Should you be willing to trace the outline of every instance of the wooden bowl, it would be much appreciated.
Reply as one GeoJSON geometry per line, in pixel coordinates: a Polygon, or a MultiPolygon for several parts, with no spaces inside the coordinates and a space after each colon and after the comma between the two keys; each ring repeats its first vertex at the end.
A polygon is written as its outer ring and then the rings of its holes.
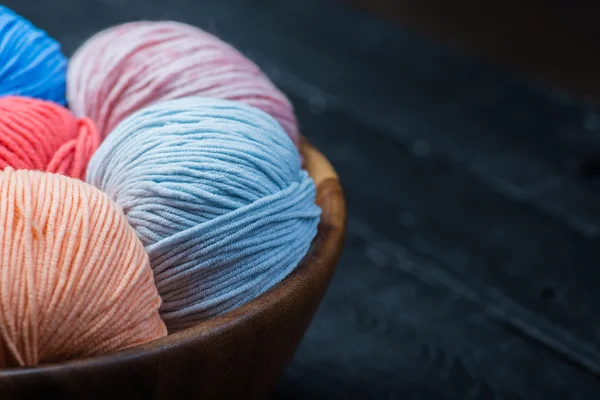
{"type": "Polygon", "coordinates": [[[304,139],[301,145],[305,166],[317,185],[317,204],[323,209],[317,235],[308,254],[293,273],[266,293],[237,309],[188,329],[140,346],[96,357],[30,368],[0,370],[0,400],[30,398],[87,399],[261,399],[266,397],[296,350],[323,296],[334,271],[343,245],[346,223],[345,201],[337,175],[325,157],[304,139]]]}

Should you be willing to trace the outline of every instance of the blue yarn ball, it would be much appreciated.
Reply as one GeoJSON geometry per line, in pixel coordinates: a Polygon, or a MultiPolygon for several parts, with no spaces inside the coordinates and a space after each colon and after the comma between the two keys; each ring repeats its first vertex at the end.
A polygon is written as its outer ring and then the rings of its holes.
{"type": "Polygon", "coordinates": [[[65,86],[67,63],[67,59],[61,52],[60,44],[30,22],[4,6],[0,6],[0,96],[15,95],[38,98],[53,101],[64,105],[66,101],[65,96],[65,86]]]}
{"type": "Polygon", "coordinates": [[[269,115],[255,108],[233,101],[190,97],[156,104],[136,112],[123,121],[111,132],[90,161],[86,180],[105,192],[120,205],[148,251],[157,286],[163,301],[160,314],[171,332],[192,326],[204,319],[230,310],[254,298],[282,280],[296,267],[307,252],[316,233],[321,210],[315,203],[316,189],[313,181],[301,167],[300,157],[293,143],[279,124],[269,115]]]}

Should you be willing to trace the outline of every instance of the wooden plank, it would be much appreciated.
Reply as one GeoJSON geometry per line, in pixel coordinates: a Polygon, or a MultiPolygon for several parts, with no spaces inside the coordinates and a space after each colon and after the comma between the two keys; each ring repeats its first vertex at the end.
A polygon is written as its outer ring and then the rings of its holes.
{"type": "Polygon", "coordinates": [[[572,91],[583,98],[588,98],[596,102],[600,102],[600,84],[597,78],[597,72],[600,67],[600,52],[596,43],[600,37],[600,27],[596,18],[600,10],[600,4],[595,1],[585,0],[567,1],[509,0],[482,3],[476,0],[459,0],[450,2],[442,0],[344,0],[349,4],[359,9],[412,27],[439,40],[535,77],[539,77],[572,91]]]}
{"type": "Polygon", "coordinates": [[[567,364],[562,363],[532,342],[517,335],[493,319],[476,304],[452,291],[431,282],[425,273],[415,273],[410,270],[428,270],[428,261],[384,242],[354,219],[350,225],[346,251],[342,258],[339,270],[311,328],[273,397],[289,399],[342,399],[353,398],[376,399],[503,399],[544,400],[549,398],[596,399],[600,396],[600,384],[592,377],[567,364]]]}
{"type": "Polygon", "coordinates": [[[478,177],[461,168],[454,167],[441,159],[422,153],[422,149],[402,147],[382,138],[371,128],[330,111],[316,116],[296,98],[300,118],[311,141],[326,154],[339,172],[352,216],[368,222],[370,228],[417,253],[438,261],[456,280],[464,283],[471,290],[477,289],[479,299],[503,310],[503,322],[586,367],[591,372],[600,374],[600,351],[596,344],[600,339],[600,326],[592,316],[599,312],[600,294],[596,288],[600,272],[595,266],[600,256],[600,250],[595,242],[586,240],[560,223],[528,205],[516,203],[487,188],[478,177]]]}
{"type": "Polygon", "coordinates": [[[478,175],[494,190],[516,201],[531,203],[553,217],[560,219],[589,238],[598,237],[600,230],[600,200],[597,190],[581,180],[578,174],[579,165],[600,152],[598,114],[594,108],[575,102],[567,96],[543,86],[532,86],[516,77],[432,44],[395,27],[378,24],[364,17],[350,14],[345,23],[338,22],[344,29],[333,30],[325,23],[329,15],[319,25],[311,19],[312,33],[295,32],[269,42],[268,49],[264,51],[277,67],[268,69],[278,82],[294,93],[303,91],[302,83],[312,86],[314,100],[359,118],[367,125],[379,126],[379,133],[403,144],[425,143],[432,152],[440,154],[454,164],[464,165],[478,175]],[[277,79],[287,71],[302,84],[298,89],[293,82],[286,87],[286,78],[277,79]],[[296,59],[292,53],[300,53],[296,59]]]}

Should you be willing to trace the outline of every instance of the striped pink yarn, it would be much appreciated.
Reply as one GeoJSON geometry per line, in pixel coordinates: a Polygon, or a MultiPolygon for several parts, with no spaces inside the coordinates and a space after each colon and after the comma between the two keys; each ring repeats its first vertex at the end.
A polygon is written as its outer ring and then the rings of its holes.
{"type": "Polygon", "coordinates": [[[231,46],[212,35],[192,26],[172,21],[143,21],[127,23],[107,29],[90,38],[75,54],[70,61],[67,77],[67,98],[72,111],[79,116],[87,116],[96,122],[103,137],[109,134],[119,122],[132,113],[157,101],[192,96],[212,97],[244,102],[268,113],[276,119],[296,144],[298,143],[298,128],[292,105],[283,93],[279,91],[257,66],[231,46]]]}

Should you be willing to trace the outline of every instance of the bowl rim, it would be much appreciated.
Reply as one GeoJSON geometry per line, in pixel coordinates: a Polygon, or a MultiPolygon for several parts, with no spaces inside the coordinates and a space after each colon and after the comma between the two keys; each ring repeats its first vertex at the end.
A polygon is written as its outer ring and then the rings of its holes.
{"type": "Polygon", "coordinates": [[[286,297],[293,296],[298,288],[306,286],[305,282],[311,282],[324,272],[328,274],[327,284],[331,279],[341,252],[346,232],[346,204],[338,176],[330,163],[307,139],[301,136],[299,148],[303,158],[303,166],[314,180],[317,190],[317,202],[322,212],[317,234],[307,254],[295,269],[283,280],[256,298],[226,313],[213,317],[194,326],[149,342],[112,352],[55,363],[50,363],[29,367],[12,367],[0,370],[0,379],[37,375],[39,376],[87,368],[115,366],[128,361],[150,358],[164,352],[175,346],[192,346],[196,343],[209,340],[213,336],[218,335],[235,325],[253,318],[261,313],[267,313],[286,297]],[[327,271],[319,271],[325,268],[327,271]]]}

